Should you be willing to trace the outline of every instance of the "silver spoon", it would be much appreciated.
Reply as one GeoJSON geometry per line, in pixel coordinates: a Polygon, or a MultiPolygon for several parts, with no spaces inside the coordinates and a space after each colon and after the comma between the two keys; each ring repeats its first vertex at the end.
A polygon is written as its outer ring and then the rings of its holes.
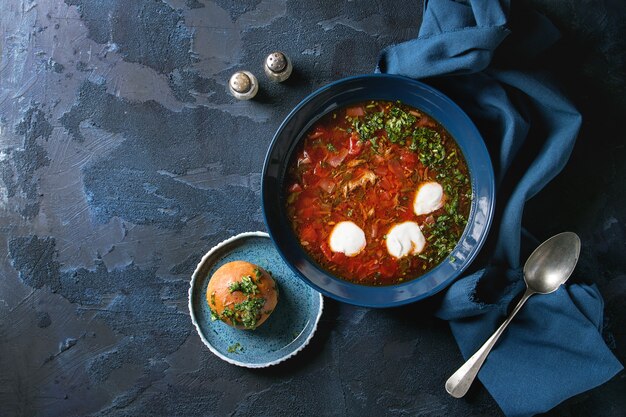
{"type": "Polygon", "coordinates": [[[551,237],[534,250],[526,262],[523,269],[526,291],[510,315],[494,333],[473,356],[468,359],[446,382],[445,387],[447,392],[455,398],[461,398],[466,394],[492,348],[513,318],[532,294],[547,294],[555,291],[569,278],[577,263],[581,247],[580,238],[573,232],[564,232],[551,237]]]}

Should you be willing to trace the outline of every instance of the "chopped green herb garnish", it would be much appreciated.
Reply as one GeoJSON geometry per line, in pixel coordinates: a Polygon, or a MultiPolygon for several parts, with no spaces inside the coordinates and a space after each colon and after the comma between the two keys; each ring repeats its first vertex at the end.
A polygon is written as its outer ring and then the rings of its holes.
{"type": "Polygon", "coordinates": [[[262,273],[259,268],[255,268],[254,271],[256,281],[259,282],[262,277],[262,273]]]}
{"type": "Polygon", "coordinates": [[[416,120],[416,117],[405,111],[401,107],[395,106],[390,109],[390,110],[385,121],[385,129],[390,142],[395,143],[400,141],[408,135],[412,129],[412,127],[416,120]]]}
{"type": "Polygon", "coordinates": [[[442,141],[441,135],[437,132],[431,129],[423,127],[421,127],[414,130],[413,135],[413,142],[419,151],[419,160],[425,165],[431,168],[436,168],[445,159],[446,153],[442,141]]]}
{"type": "Polygon", "coordinates": [[[235,315],[234,311],[229,308],[230,307],[225,307],[223,312],[222,313],[222,317],[225,317],[229,319],[233,319],[235,315]]]}
{"type": "Polygon", "coordinates": [[[228,353],[238,353],[243,352],[244,349],[242,345],[238,342],[234,343],[236,344],[230,345],[227,349],[228,353]]]}
{"type": "Polygon", "coordinates": [[[444,215],[440,215],[433,224],[427,225],[425,226],[426,238],[429,243],[428,245],[428,249],[424,254],[426,260],[431,264],[435,264],[439,263],[452,252],[460,236],[450,233],[455,230],[454,224],[456,221],[454,216],[444,215]]]}
{"type": "Polygon", "coordinates": [[[337,150],[336,148],[332,143],[328,143],[326,146],[329,151],[333,152],[337,152],[337,150]]]}
{"type": "Polygon", "coordinates": [[[247,297],[247,299],[239,303],[235,304],[234,309],[237,313],[240,321],[246,329],[254,329],[261,313],[261,310],[265,303],[265,298],[257,298],[247,297]]]}
{"type": "Polygon", "coordinates": [[[241,281],[232,282],[229,286],[229,290],[231,293],[236,291],[240,291],[247,295],[255,294],[259,293],[258,287],[254,282],[251,276],[247,275],[242,277],[241,281]]]}
{"type": "Polygon", "coordinates": [[[373,134],[380,130],[384,127],[384,112],[374,112],[367,116],[362,120],[358,118],[353,118],[352,120],[354,129],[359,135],[361,141],[370,140],[373,134]]]}

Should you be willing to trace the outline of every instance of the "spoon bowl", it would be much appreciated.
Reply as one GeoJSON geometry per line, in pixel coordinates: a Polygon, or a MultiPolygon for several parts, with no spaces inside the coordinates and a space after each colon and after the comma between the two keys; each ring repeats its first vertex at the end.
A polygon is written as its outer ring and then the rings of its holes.
{"type": "Polygon", "coordinates": [[[556,291],[571,275],[574,270],[578,260],[581,248],[581,242],[579,237],[575,233],[569,232],[564,232],[550,238],[540,245],[529,257],[524,266],[524,279],[528,288],[535,293],[546,294],[556,291]]]}

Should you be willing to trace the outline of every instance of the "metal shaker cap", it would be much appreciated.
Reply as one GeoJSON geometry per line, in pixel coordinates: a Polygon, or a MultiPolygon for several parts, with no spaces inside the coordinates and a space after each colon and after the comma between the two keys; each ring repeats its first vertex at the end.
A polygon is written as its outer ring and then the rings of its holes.
{"type": "Polygon", "coordinates": [[[286,68],[287,64],[287,60],[285,56],[282,52],[277,51],[270,54],[266,59],[266,66],[273,72],[282,72],[286,68]]]}
{"type": "Polygon", "coordinates": [[[238,71],[232,75],[229,81],[229,92],[236,98],[242,100],[247,100],[253,98],[258,91],[258,82],[255,76],[248,71],[238,71]]]}
{"type": "Polygon", "coordinates": [[[266,75],[271,79],[278,82],[281,82],[285,80],[291,75],[292,71],[292,64],[290,59],[283,53],[279,51],[275,51],[268,55],[265,61],[264,68],[266,75]]]}

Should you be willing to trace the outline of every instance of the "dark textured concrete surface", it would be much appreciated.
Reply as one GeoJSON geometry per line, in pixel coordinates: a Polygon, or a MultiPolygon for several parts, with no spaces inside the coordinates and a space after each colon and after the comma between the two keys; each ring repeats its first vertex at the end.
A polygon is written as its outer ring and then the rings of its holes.
{"type": "MultiPolygon", "coordinates": [[[[454,400],[445,393],[442,383],[463,361],[445,322],[432,318],[433,300],[397,309],[373,310],[328,302],[320,326],[311,344],[295,358],[267,370],[247,370],[229,365],[210,353],[193,330],[187,309],[187,290],[191,272],[204,252],[225,238],[243,231],[264,230],[260,206],[260,175],[265,152],[278,123],[299,100],[316,88],[344,76],[372,72],[380,48],[416,36],[421,18],[421,1],[171,0],[7,0],[0,2],[0,250],[0,266],[0,416],[501,416],[500,410],[484,389],[476,385],[465,400],[454,400]],[[246,68],[256,73],[262,84],[257,100],[239,103],[226,93],[226,81],[233,71],[246,68]],[[272,84],[263,77],[261,63],[265,55],[275,49],[284,50],[294,60],[295,72],[285,84],[272,84]]],[[[626,158],[624,116],[626,109],[626,7],[619,1],[535,1],[530,3],[553,19],[565,35],[555,59],[565,88],[584,114],[584,127],[569,166],[527,207],[525,225],[541,239],[566,228],[582,235],[584,247],[577,277],[598,283],[606,302],[605,338],[620,360],[626,363],[626,158]]],[[[550,416],[623,416],[626,411],[626,376],[622,373],[606,384],[569,400],[550,412],[550,416]]]]}

